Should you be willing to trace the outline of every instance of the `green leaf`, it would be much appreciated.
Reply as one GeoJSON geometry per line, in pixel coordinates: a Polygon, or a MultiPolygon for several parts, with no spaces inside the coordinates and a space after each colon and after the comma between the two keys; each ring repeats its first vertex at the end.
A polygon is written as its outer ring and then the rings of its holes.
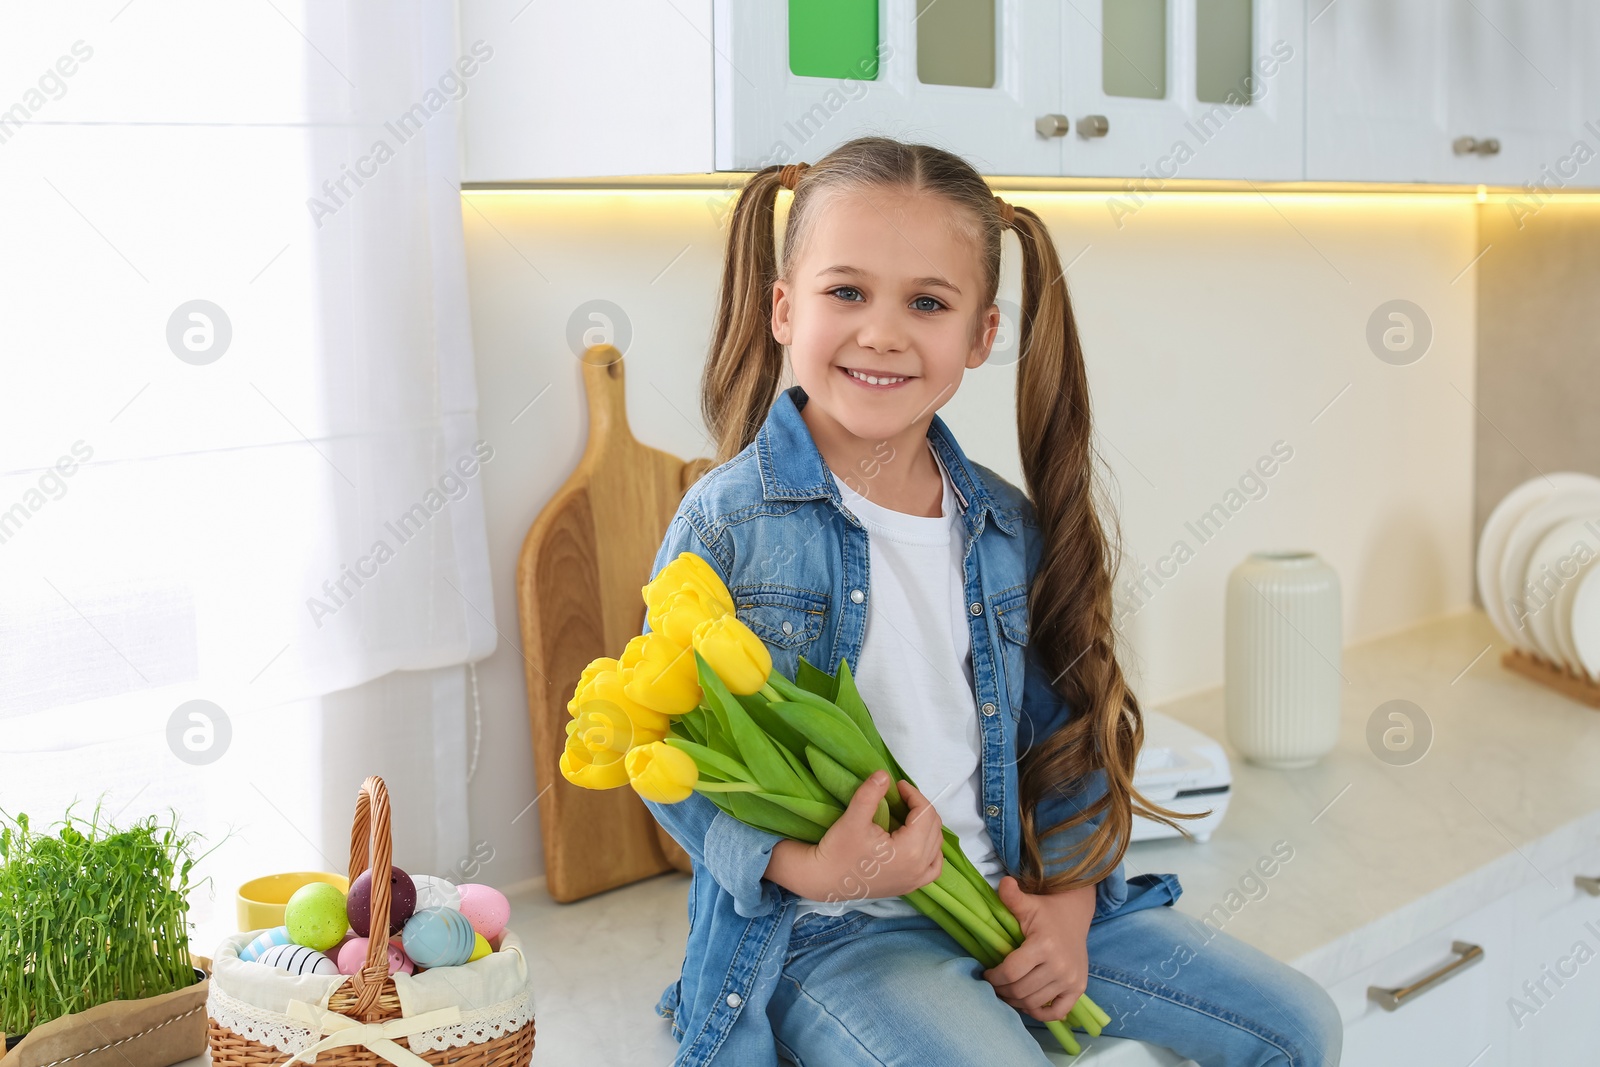
{"type": "Polygon", "coordinates": [[[735,699],[698,650],[694,650],[703,693],[726,722],[731,738],[744,766],[748,768],[755,781],[768,791],[790,795],[801,795],[805,788],[794,771],[778,752],[772,740],[753,721],[740,702],[735,699]]]}
{"type": "Polygon", "coordinates": [[[766,799],[821,827],[831,827],[843,813],[844,808],[831,802],[816,801],[811,799],[764,792],[760,792],[753,795],[766,799]]]}
{"type": "Polygon", "coordinates": [[[796,701],[780,701],[770,705],[774,711],[815,746],[859,778],[864,779],[878,769],[887,769],[886,764],[854,725],[837,711],[830,712],[809,704],[796,701]]]}
{"type": "Polygon", "coordinates": [[[782,719],[772,712],[768,701],[758,693],[737,698],[753,720],[779,745],[796,754],[803,752],[805,739],[782,719]]]}
{"type": "Polygon", "coordinates": [[[721,799],[727,802],[731,814],[740,821],[764,831],[812,843],[820,841],[826,829],[754,793],[721,793],[721,799]]]}
{"type": "Polygon", "coordinates": [[[870,713],[858,691],[849,668],[847,659],[841,658],[837,679],[836,704],[857,726],[883,758],[896,780],[903,779],[916,784],[900,767],[877,729],[870,713]]]}
{"type": "Polygon", "coordinates": [[[748,769],[736,761],[722,754],[697,743],[674,737],[664,738],[665,743],[690,755],[695,761],[702,775],[708,770],[725,780],[734,781],[753,781],[748,769]]]}
{"type": "Polygon", "coordinates": [[[799,686],[831,702],[835,700],[837,679],[825,671],[806,660],[804,656],[799,656],[796,674],[794,681],[799,686]]]}

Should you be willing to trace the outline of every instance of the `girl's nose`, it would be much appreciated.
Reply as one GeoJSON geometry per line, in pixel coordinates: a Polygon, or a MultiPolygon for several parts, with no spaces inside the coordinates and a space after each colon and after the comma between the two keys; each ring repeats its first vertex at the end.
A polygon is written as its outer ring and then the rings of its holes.
{"type": "Polygon", "coordinates": [[[904,350],[909,345],[909,334],[899,316],[890,311],[881,311],[867,318],[860,328],[858,335],[858,343],[864,348],[879,352],[896,352],[904,350]]]}

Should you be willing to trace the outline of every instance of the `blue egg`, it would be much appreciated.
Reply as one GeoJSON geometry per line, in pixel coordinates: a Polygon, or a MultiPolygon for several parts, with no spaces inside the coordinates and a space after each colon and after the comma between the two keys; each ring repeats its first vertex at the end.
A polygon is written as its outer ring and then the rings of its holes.
{"type": "Polygon", "coordinates": [[[257,961],[262,954],[272,947],[292,943],[285,925],[264,932],[259,935],[240,951],[239,957],[242,961],[249,962],[257,961]]]}
{"type": "Polygon", "coordinates": [[[475,932],[466,917],[456,909],[442,906],[433,906],[416,911],[405,924],[401,936],[406,955],[417,965],[425,968],[460,965],[468,961],[475,946],[475,932]]]}

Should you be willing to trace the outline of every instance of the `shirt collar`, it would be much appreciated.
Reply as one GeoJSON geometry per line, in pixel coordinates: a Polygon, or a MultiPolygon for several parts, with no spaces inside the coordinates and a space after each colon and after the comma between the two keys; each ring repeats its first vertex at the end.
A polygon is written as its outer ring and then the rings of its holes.
{"type": "MultiPolygon", "coordinates": [[[[755,440],[764,498],[768,501],[830,498],[836,506],[842,506],[842,500],[800,411],[809,398],[800,385],[794,385],[780,392],[755,440]]],[[[1014,517],[1000,511],[982,479],[978,478],[942,417],[935,413],[929,426],[928,437],[950,477],[970,536],[979,534],[986,513],[1002,531],[1014,536],[1019,533],[1014,517]]]]}

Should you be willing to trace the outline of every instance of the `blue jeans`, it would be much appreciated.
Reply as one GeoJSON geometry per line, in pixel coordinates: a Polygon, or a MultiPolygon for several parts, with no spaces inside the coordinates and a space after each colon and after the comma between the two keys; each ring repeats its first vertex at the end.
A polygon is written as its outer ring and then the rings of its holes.
{"type": "MultiPolygon", "coordinates": [[[[768,1011],[780,1052],[800,1067],[961,1067],[981,1063],[1007,1067],[1051,1067],[1042,1050],[1062,1051],[1044,1024],[1002,1001],[982,975],[984,969],[925,916],[879,917],[848,910],[836,916],[819,913],[803,916],[795,925],[782,975],[768,1011]]],[[[1337,1067],[1343,1026],[1330,996],[1310,978],[1237,939],[1164,905],[1113,916],[1091,925],[1087,937],[1089,974],[1086,993],[1112,1018],[1105,1035],[1133,1038],[1170,1048],[1206,1067],[1337,1067]]],[[[1085,1049],[1094,1041],[1086,1032],[1074,1031],[1085,1049]]]]}

